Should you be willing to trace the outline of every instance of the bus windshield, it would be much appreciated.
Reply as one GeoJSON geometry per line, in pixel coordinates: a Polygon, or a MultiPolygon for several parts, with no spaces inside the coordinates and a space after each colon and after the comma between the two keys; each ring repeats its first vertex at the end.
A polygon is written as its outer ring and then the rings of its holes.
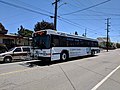
{"type": "Polygon", "coordinates": [[[33,42],[33,46],[41,49],[46,49],[50,48],[50,36],[48,35],[37,35],[35,36],[34,37],[33,42]]]}

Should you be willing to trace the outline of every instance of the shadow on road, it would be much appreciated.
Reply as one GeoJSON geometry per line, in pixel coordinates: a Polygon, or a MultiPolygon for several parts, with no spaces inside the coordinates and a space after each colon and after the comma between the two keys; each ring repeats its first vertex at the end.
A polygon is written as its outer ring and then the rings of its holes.
{"type": "Polygon", "coordinates": [[[0,64],[4,64],[4,62],[0,61],[0,64]]]}
{"type": "Polygon", "coordinates": [[[22,64],[19,65],[23,65],[31,68],[31,67],[40,66],[47,66],[51,65],[56,64],[67,62],[78,60],[86,58],[94,57],[98,56],[96,55],[92,56],[84,56],[80,57],[70,58],[69,60],[65,61],[58,60],[49,62],[38,61],[34,62],[30,62],[22,64]]]}
{"type": "Polygon", "coordinates": [[[28,60],[15,60],[11,62],[8,62],[0,61],[0,64],[5,64],[10,63],[14,63],[26,61],[30,61],[28,60]]]}
{"type": "MultiPolygon", "coordinates": [[[[37,66],[47,66],[51,65],[56,64],[67,62],[74,61],[86,58],[94,57],[98,56],[96,55],[92,56],[84,56],[72,58],[68,59],[70,60],[64,61],[58,60],[49,62],[37,61],[32,61],[32,60],[29,62],[24,63],[20,63],[19,65],[23,65],[22,66],[31,68],[37,66]]],[[[15,61],[11,63],[21,62],[22,61],[15,61]]],[[[0,64],[6,64],[4,62],[0,62],[0,64]]]]}

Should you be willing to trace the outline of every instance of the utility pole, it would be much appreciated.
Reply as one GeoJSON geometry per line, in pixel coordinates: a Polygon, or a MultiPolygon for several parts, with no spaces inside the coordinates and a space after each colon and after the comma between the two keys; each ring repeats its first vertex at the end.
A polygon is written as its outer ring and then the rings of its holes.
{"type": "Polygon", "coordinates": [[[81,35],[85,37],[87,36],[87,29],[85,29],[85,32],[81,35]]]}
{"type": "Polygon", "coordinates": [[[109,29],[110,25],[109,19],[110,21],[110,18],[105,19],[107,20],[107,44],[106,42],[107,51],[108,53],[109,43],[109,31],[110,33],[109,29]]]}
{"type": "Polygon", "coordinates": [[[55,8],[54,19],[54,26],[56,31],[57,29],[57,15],[58,3],[60,0],[55,0],[55,2],[51,4],[55,4],[55,8]]]}
{"type": "Polygon", "coordinates": [[[87,29],[85,29],[85,38],[87,35],[87,29]]]}

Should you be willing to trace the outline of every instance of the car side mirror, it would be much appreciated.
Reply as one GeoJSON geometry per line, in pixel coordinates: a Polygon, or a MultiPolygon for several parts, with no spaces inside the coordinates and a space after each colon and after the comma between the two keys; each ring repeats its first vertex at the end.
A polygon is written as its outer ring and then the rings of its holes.
{"type": "Polygon", "coordinates": [[[13,53],[14,55],[14,50],[13,53]]]}

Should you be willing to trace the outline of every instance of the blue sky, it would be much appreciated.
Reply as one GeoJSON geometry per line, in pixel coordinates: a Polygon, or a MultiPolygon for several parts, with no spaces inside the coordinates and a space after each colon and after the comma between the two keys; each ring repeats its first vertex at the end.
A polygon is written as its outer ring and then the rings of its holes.
{"type": "MultiPolygon", "coordinates": [[[[57,6],[61,6],[58,9],[58,15],[59,17],[57,21],[57,30],[60,31],[69,33],[73,34],[76,30],[80,36],[81,35],[85,32],[85,29],[87,29],[87,37],[93,38],[102,37],[106,37],[106,20],[104,19],[110,18],[110,30],[109,35],[112,41],[115,42],[120,42],[120,8],[119,3],[120,5],[120,0],[111,0],[105,3],[95,7],[93,7],[89,9],[75,13],[69,14],[69,13],[84,9],[94,5],[95,5],[108,0],[60,0],[60,1],[57,6]]],[[[10,33],[16,33],[18,28],[21,26],[19,25],[23,25],[23,27],[32,30],[34,30],[34,26],[36,23],[41,21],[44,20],[48,22],[52,22],[54,21],[53,18],[51,18],[49,17],[54,15],[54,5],[51,4],[55,1],[53,0],[0,0],[0,1],[4,1],[8,3],[15,4],[13,5],[21,6],[28,9],[33,10],[39,12],[37,13],[36,13],[25,10],[8,5],[0,2],[0,21],[10,33]],[[41,13],[44,14],[46,15],[41,15],[41,13]]]]}

